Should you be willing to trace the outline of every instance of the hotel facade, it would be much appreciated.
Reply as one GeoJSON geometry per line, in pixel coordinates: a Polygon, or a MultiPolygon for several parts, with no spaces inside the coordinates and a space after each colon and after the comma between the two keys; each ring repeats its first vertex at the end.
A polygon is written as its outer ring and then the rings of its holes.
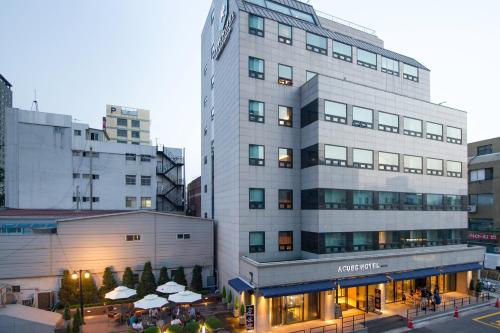
{"type": "Polygon", "coordinates": [[[202,200],[201,215],[216,220],[216,267],[219,286],[231,287],[246,305],[255,305],[255,331],[270,331],[272,327],[311,320],[330,320],[340,310],[384,311],[385,305],[401,300],[402,294],[423,287],[464,293],[484,261],[484,247],[463,245],[462,235],[467,226],[467,125],[465,112],[430,102],[430,70],[416,60],[384,48],[384,42],[368,29],[346,25],[318,16],[312,6],[293,0],[214,0],[203,29],[201,45],[202,200]]]}

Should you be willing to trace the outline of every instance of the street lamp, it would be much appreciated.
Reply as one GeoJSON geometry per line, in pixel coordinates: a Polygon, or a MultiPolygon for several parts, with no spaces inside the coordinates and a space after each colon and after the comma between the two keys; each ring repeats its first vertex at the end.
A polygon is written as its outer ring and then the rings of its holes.
{"type": "Polygon", "coordinates": [[[80,306],[80,310],[82,323],[84,324],[84,314],[83,295],[83,289],[82,272],[84,278],[87,279],[90,277],[90,273],[88,271],[84,271],[80,269],[78,272],[76,271],[73,272],[72,277],[75,280],[79,278],[79,288],[80,306]]]}

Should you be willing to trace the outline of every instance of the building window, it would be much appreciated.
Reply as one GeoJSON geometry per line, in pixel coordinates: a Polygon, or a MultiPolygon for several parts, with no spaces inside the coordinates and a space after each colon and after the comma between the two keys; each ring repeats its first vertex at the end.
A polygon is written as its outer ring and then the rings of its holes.
{"type": "Polygon", "coordinates": [[[443,125],[435,123],[430,122],[426,122],[426,138],[428,139],[442,141],[443,139],[443,125]]]}
{"type": "Polygon", "coordinates": [[[454,177],[461,178],[462,176],[462,164],[461,162],[451,161],[447,161],[447,176],[450,177],[454,177]]]}
{"type": "Polygon", "coordinates": [[[345,124],[347,123],[347,105],[343,103],[336,102],[327,100],[325,100],[325,120],[328,121],[340,123],[345,124]]]}
{"type": "Polygon", "coordinates": [[[136,128],[140,128],[140,121],[138,120],[131,120],[131,127],[136,128]]]}
{"type": "Polygon", "coordinates": [[[131,137],[135,139],[140,139],[140,132],[138,131],[131,131],[131,137]]]}
{"type": "Polygon", "coordinates": [[[395,172],[399,171],[399,154],[394,153],[380,152],[378,154],[378,162],[379,170],[389,171],[393,171],[395,172]]]}
{"type": "Polygon", "coordinates": [[[293,191],[291,190],[283,189],[279,189],[278,191],[278,195],[279,209],[293,209],[293,191]]]}
{"type": "Polygon", "coordinates": [[[480,146],[477,147],[477,155],[479,156],[493,153],[492,145],[490,144],[486,145],[480,146]]]}
{"type": "Polygon", "coordinates": [[[395,133],[399,133],[399,117],[398,115],[382,112],[378,112],[378,130],[383,131],[395,133]]]}
{"type": "Polygon", "coordinates": [[[99,200],[99,197],[92,197],[92,202],[95,203],[99,202],[100,198],[99,200]]]}
{"type": "Polygon", "coordinates": [[[257,36],[264,37],[264,18],[251,14],[250,13],[248,18],[249,30],[249,34],[255,35],[257,36]]]}
{"type": "Polygon", "coordinates": [[[378,202],[379,210],[397,210],[399,209],[400,199],[399,193],[395,192],[378,192],[378,202]]]}
{"type": "Polygon", "coordinates": [[[316,72],[308,71],[306,71],[306,82],[309,81],[318,75],[316,72]]]}
{"type": "Polygon", "coordinates": [[[151,208],[152,206],[152,202],[151,197],[141,197],[141,208],[146,209],[151,208]]]}
{"type": "Polygon", "coordinates": [[[265,209],[265,190],[261,188],[250,188],[249,191],[249,209],[265,209]]]}
{"type": "Polygon", "coordinates": [[[181,234],[177,234],[177,239],[180,240],[186,240],[191,238],[190,235],[191,234],[185,233],[179,233],[181,234]]]}
{"type": "Polygon", "coordinates": [[[126,161],[136,161],[136,154],[128,153],[126,153],[125,158],[126,156],[126,161]]]}
{"type": "Polygon", "coordinates": [[[99,153],[97,152],[86,152],[86,151],[82,153],[83,157],[88,157],[99,158],[99,153]]]}
{"type": "Polygon", "coordinates": [[[278,26],[278,40],[281,44],[282,43],[289,45],[292,45],[292,27],[284,24],[279,23],[278,26]]]}
{"type": "Polygon", "coordinates": [[[300,119],[301,124],[301,128],[302,128],[318,120],[318,110],[319,106],[318,99],[315,99],[315,100],[311,102],[305,106],[301,108],[300,119]]]}
{"type": "Polygon", "coordinates": [[[126,175],[125,178],[126,181],[126,185],[136,185],[136,175],[126,175]]]}
{"type": "Polygon", "coordinates": [[[315,52],[322,54],[327,55],[327,38],[308,32],[306,32],[306,49],[315,52]]]}
{"type": "Polygon", "coordinates": [[[321,200],[321,194],[320,192],[320,204],[319,208],[332,209],[347,209],[347,191],[343,190],[325,189],[324,192],[324,198],[325,199],[321,200]],[[324,201],[324,204],[321,202],[324,201]]]}
{"type": "Polygon", "coordinates": [[[426,158],[426,170],[427,175],[433,175],[442,176],[443,174],[443,160],[439,159],[426,158]]]}
{"type": "Polygon", "coordinates": [[[284,85],[290,86],[293,85],[293,68],[290,66],[279,64],[278,67],[278,83],[284,85]]]}
{"type": "Polygon", "coordinates": [[[204,136],[206,136],[208,131],[207,127],[205,127],[204,130],[204,136]]]}
{"type": "Polygon", "coordinates": [[[141,186],[150,186],[151,184],[151,176],[141,176],[141,186]]]}
{"type": "Polygon", "coordinates": [[[418,193],[405,193],[404,196],[403,204],[403,208],[406,210],[422,210],[423,196],[422,194],[418,193]]]}
{"type": "Polygon", "coordinates": [[[151,160],[151,156],[147,155],[141,155],[141,162],[150,162],[151,160]]]}
{"type": "Polygon", "coordinates": [[[117,126],[121,126],[126,127],[128,126],[128,120],[124,118],[117,118],[117,126]]]}
{"type": "Polygon", "coordinates": [[[399,61],[388,58],[382,56],[381,67],[381,71],[385,73],[397,76],[399,76],[399,61]]]}
{"type": "Polygon", "coordinates": [[[347,149],[346,147],[330,145],[325,145],[324,150],[325,164],[327,165],[338,166],[346,166],[347,164],[347,149]]]}
{"type": "Polygon", "coordinates": [[[408,155],[404,155],[404,171],[405,173],[409,173],[422,174],[422,157],[408,155]]]}
{"type": "Polygon", "coordinates": [[[263,145],[256,145],[250,144],[249,147],[249,163],[250,165],[259,166],[264,166],[265,164],[265,149],[263,145]]]}
{"type": "Polygon", "coordinates": [[[289,127],[293,127],[293,107],[279,106],[278,107],[279,125],[282,126],[289,127]]]}
{"type": "Polygon", "coordinates": [[[215,111],[213,107],[211,110],[211,120],[214,120],[215,111]]]}
{"type": "Polygon", "coordinates": [[[493,179],[493,168],[485,168],[487,169],[470,170],[469,173],[469,182],[473,182],[480,181],[489,180],[493,179]]]}
{"type": "Polygon", "coordinates": [[[422,137],[422,121],[417,119],[412,118],[404,117],[404,134],[407,135],[411,136],[422,137]]]}
{"type": "Polygon", "coordinates": [[[279,148],[278,151],[278,157],[279,167],[282,168],[293,168],[293,149],[285,148],[279,148]]]}
{"type": "Polygon", "coordinates": [[[355,106],[353,106],[353,116],[352,125],[358,127],[369,128],[373,128],[373,110],[355,106]]]}
{"type": "Polygon", "coordinates": [[[249,252],[252,253],[260,253],[265,252],[265,233],[263,232],[250,232],[249,235],[249,252]]]}
{"type": "Polygon", "coordinates": [[[75,128],[74,132],[74,136],[81,136],[81,130],[76,130],[75,128]]]}
{"type": "Polygon", "coordinates": [[[447,126],[447,142],[457,144],[462,144],[462,131],[460,128],[450,127],[452,126],[447,126]]]}
{"type": "Polygon", "coordinates": [[[462,198],[462,196],[458,195],[446,195],[445,198],[446,206],[446,210],[453,211],[459,211],[463,209],[462,198]]]}
{"type": "Polygon", "coordinates": [[[141,235],[137,235],[137,234],[135,235],[126,235],[126,241],[140,241],[141,239],[141,235]]]}
{"type": "Polygon", "coordinates": [[[207,193],[208,191],[208,187],[206,183],[204,186],[204,193],[207,193]]]}
{"type": "Polygon", "coordinates": [[[364,210],[373,209],[373,192],[371,191],[353,191],[353,209],[358,210],[364,210]]]}
{"type": "Polygon", "coordinates": [[[263,80],[265,78],[264,69],[264,64],[265,66],[264,60],[257,58],[253,57],[249,57],[249,75],[250,77],[263,80]]]}
{"type": "Polygon", "coordinates": [[[135,208],[136,206],[136,197],[126,197],[126,208],[135,208]]]}
{"type": "Polygon", "coordinates": [[[127,135],[127,130],[119,129],[117,131],[117,136],[119,137],[123,137],[127,138],[128,134],[127,135]]]}
{"type": "Polygon", "coordinates": [[[99,134],[97,133],[92,133],[94,132],[90,133],[90,140],[93,141],[99,141],[99,134]]]}
{"type": "Polygon", "coordinates": [[[374,53],[367,51],[358,48],[357,53],[357,64],[365,67],[377,70],[377,55],[374,53]]]}
{"type": "Polygon", "coordinates": [[[425,202],[426,210],[442,210],[443,208],[443,195],[439,194],[426,194],[425,198],[425,202]]]}
{"type": "Polygon", "coordinates": [[[73,151],[72,152],[72,156],[77,157],[75,156],[80,156],[81,155],[81,151],[77,151],[75,150],[73,151]]]}
{"type": "MultiPolygon", "coordinates": [[[[125,140],[117,140],[117,143],[122,144],[127,144],[127,141],[125,140]]],[[[134,144],[133,142],[132,144],[134,144]]]]}
{"type": "Polygon", "coordinates": [[[73,173],[73,179],[77,179],[80,178],[80,174],[78,173],[73,173]]]}
{"type": "Polygon", "coordinates": [[[278,241],[279,245],[279,251],[293,251],[293,231],[279,231],[278,241]]]}
{"type": "MultiPolygon", "coordinates": [[[[85,179],[90,179],[90,174],[82,174],[82,178],[85,179]]],[[[99,175],[97,174],[93,174],[92,177],[93,180],[97,180],[99,179],[99,175]]]]}
{"type": "Polygon", "coordinates": [[[353,167],[356,168],[369,169],[373,169],[373,151],[371,150],[358,149],[354,148],[353,151],[353,167]]]}
{"type": "Polygon", "coordinates": [[[206,165],[208,161],[208,159],[206,155],[204,157],[204,164],[206,165]]]}
{"type": "Polygon", "coordinates": [[[249,121],[258,122],[263,123],[265,118],[264,110],[265,110],[264,106],[265,106],[263,102],[255,101],[250,99],[249,104],[249,121]]]}
{"type": "Polygon", "coordinates": [[[349,62],[352,62],[352,46],[347,44],[346,44],[333,40],[333,57],[342,60],[349,62]]]}
{"type": "Polygon", "coordinates": [[[419,81],[418,68],[414,66],[413,66],[403,63],[403,76],[404,78],[412,81],[417,82],[419,81]]]}

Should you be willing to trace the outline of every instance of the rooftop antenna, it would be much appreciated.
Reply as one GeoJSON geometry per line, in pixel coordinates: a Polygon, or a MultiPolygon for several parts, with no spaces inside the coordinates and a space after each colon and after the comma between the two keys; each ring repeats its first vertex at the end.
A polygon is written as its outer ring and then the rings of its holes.
{"type": "Polygon", "coordinates": [[[36,88],[34,91],[34,99],[31,106],[31,111],[37,111],[37,112],[39,111],[37,97],[36,88]]]}

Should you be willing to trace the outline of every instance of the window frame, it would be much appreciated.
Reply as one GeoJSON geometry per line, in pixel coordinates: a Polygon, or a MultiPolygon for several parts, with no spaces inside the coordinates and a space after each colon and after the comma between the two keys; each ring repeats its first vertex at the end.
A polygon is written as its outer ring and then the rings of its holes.
{"type": "Polygon", "coordinates": [[[425,160],[426,174],[428,175],[439,176],[443,176],[444,162],[444,160],[442,159],[432,158],[426,157],[425,160]],[[441,170],[431,169],[429,168],[428,163],[429,160],[440,160],[442,165],[442,166],[441,170]]]}
{"type": "Polygon", "coordinates": [[[278,189],[278,209],[281,210],[293,210],[293,190],[291,189],[278,189]],[[291,195],[291,198],[289,203],[287,202],[281,202],[280,196],[282,192],[286,192],[291,195]]]}
{"type": "Polygon", "coordinates": [[[128,119],[126,118],[117,117],[116,119],[117,121],[117,126],[124,127],[128,127],[128,119]],[[119,123],[124,121],[125,123],[125,125],[119,123]]]}
{"type": "Polygon", "coordinates": [[[456,127],[447,125],[446,128],[446,141],[449,143],[457,144],[461,145],[463,140],[463,129],[461,128],[456,127]],[[449,128],[460,130],[460,139],[448,136],[449,128]]]}
{"type": "Polygon", "coordinates": [[[265,121],[265,103],[260,101],[254,100],[249,100],[248,107],[249,117],[249,121],[254,122],[260,123],[264,123],[265,121]],[[255,115],[251,113],[251,106],[254,102],[255,103],[262,106],[263,115],[255,115]]]}
{"type": "Polygon", "coordinates": [[[374,110],[369,108],[361,107],[362,106],[353,105],[352,108],[352,126],[356,127],[373,129],[374,117],[374,110]],[[371,111],[371,123],[368,123],[364,121],[354,119],[354,114],[355,108],[360,109],[368,110],[371,111]]]}
{"type": "Polygon", "coordinates": [[[293,84],[293,67],[291,66],[280,63],[278,65],[278,84],[288,86],[292,86],[293,84]],[[286,67],[286,68],[290,69],[291,77],[289,78],[287,78],[283,76],[281,76],[280,70],[282,67],[286,67]]]}
{"type": "Polygon", "coordinates": [[[325,163],[325,165],[338,166],[347,167],[348,159],[348,147],[346,146],[335,145],[329,144],[325,144],[323,148],[323,156],[325,163]],[[345,160],[334,159],[326,157],[326,149],[327,145],[329,147],[333,147],[344,148],[345,150],[345,160]]]}
{"type": "Polygon", "coordinates": [[[125,176],[125,185],[130,186],[135,186],[137,183],[137,175],[133,175],[127,174],[125,176]],[[133,176],[133,180],[132,182],[132,178],[133,176]]]}
{"type": "Polygon", "coordinates": [[[403,78],[414,82],[419,82],[419,73],[420,69],[416,66],[410,65],[406,63],[403,62],[403,78]],[[416,68],[417,72],[417,76],[416,77],[413,75],[406,73],[405,72],[405,66],[407,66],[411,67],[416,68]]]}
{"type": "Polygon", "coordinates": [[[293,167],[293,148],[279,147],[278,148],[278,166],[279,168],[283,168],[292,169],[293,167]],[[287,150],[287,154],[286,156],[290,157],[291,161],[280,161],[281,152],[280,151],[283,150],[287,150]]]}
{"type": "Polygon", "coordinates": [[[378,111],[378,126],[377,126],[379,131],[382,131],[391,133],[395,133],[399,134],[400,124],[400,120],[399,115],[383,111],[378,111]],[[398,120],[398,127],[396,127],[389,125],[380,124],[380,115],[381,113],[393,116],[396,116],[398,120]]]}
{"type": "Polygon", "coordinates": [[[423,120],[415,118],[404,116],[403,119],[403,134],[405,135],[422,138],[423,132],[423,120]],[[405,119],[420,121],[421,127],[420,132],[412,131],[414,130],[407,130],[405,127],[405,123],[406,125],[405,119]]]}
{"type": "Polygon", "coordinates": [[[436,123],[434,122],[426,121],[426,138],[432,140],[439,141],[443,141],[444,128],[443,124],[436,123]],[[437,125],[441,126],[441,135],[439,135],[433,134],[428,132],[428,130],[427,125],[430,124],[437,125]]]}
{"type": "Polygon", "coordinates": [[[400,75],[400,65],[399,61],[388,57],[382,56],[381,57],[381,72],[395,76],[399,77],[400,75]],[[384,65],[384,59],[396,62],[398,66],[398,71],[394,71],[393,69],[385,68],[384,65]]]}
{"type": "Polygon", "coordinates": [[[342,124],[347,124],[348,105],[345,103],[329,100],[325,99],[324,102],[324,119],[325,121],[334,122],[342,124]],[[327,114],[326,110],[327,108],[327,103],[329,103],[341,105],[345,106],[345,117],[341,117],[336,115],[331,114],[327,114]]]}
{"type": "Polygon", "coordinates": [[[403,155],[403,165],[404,173],[418,174],[422,174],[424,165],[423,164],[423,156],[404,154],[403,155]],[[405,157],[413,157],[420,158],[421,164],[421,168],[419,169],[407,167],[405,161],[405,157]]]}
{"type": "Polygon", "coordinates": [[[328,38],[317,34],[306,31],[306,49],[310,51],[324,55],[328,55],[328,38]],[[326,48],[323,48],[319,46],[311,44],[308,43],[308,36],[311,35],[321,38],[324,38],[326,42],[326,48]]]}
{"type": "Polygon", "coordinates": [[[265,33],[265,21],[264,17],[257,15],[249,13],[248,18],[248,33],[259,37],[264,37],[265,33]],[[254,18],[261,19],[262,21],[262,29],[257,29],[259,28],[252,27],[251,23],[251,19],[254,18]]]}
{"type": "Polygon", "coordinates": [[[492,144],[488,144],[484,145],[478,146],[476,148],[476,152],[477,156],[479,156],[491,154],[493,153],[493,149],[492,144]]]}
{"type": "Polygon", "coordinates": [[[249,77],[256,79],[265,80],[265,60],[260,58],[249,56],[248,68],[249,72],[249,77]],[[260,62],[262,62],[262,72],[259,72],[252,70],[250,65],[252,60],[256,60],[260,62]]]}
{"type": "Polygon", "coordinates": [[[128,208],[136,208],[137,204],[137,198],[135,197],[130,196],[126,196],[125,199],[125,207],[128,208]],[[130,200],[130,205],[128,205],[128,204],[130,200]]]}
{"type": "Polygon", "coordinates": [[[253,210],[256,209],[265,209],[265,189],[263,188],[249,188],[249,209],[253,210]],[[251,200],[251,193],[253,190],[257,190],[262,191],[263,197],[263,201],[261,202],[254,201],[253,203],[251,200]]]}
{"type": "Polygon", "coordinates": [[[249,233],[249,253],[264,253],[265,251],[265,232],[263,231],[252,231],[250,232],[249,233]],[[262,234],[262,240],[263,240],[262,244],[256,245],[252,245],[251,242],[251,235],[257,233],[262,234]]]}
{"type": "Polygon", "coordinates": [[[352,151],[352,168],[365,169],[374,169],[374,150],[369,149],[357,148],[353,148],[352,151]],[[356,150],[368,151],[372,153],[372,162],[371,164],[367,163],[357,162],[354,161],[355,151],[356,150]]]}
{"type": "Polygon", "coordinates": [[[378,66],[378,54],[361,48],[358,48],[357,57],[357,65],[374,70],[377,70],[378,66]],[[359,51],[361,51],[373,54],[375,55],[375,64],[370,63],[360,60],[359,59],[359,51]]]}
{"type": "Polygon", "coordinates": [[[152,177],[150,176],[145,175],[141,175],[141,186],[151,186],[152,177]]]}
{"type": "Polygon", "coordinates": [[[152,198],[150,197],[141,197],[141,201],[140,206],[141,209],[151,209],[152,207],[152,198]],[[149,205],[143,205],[144,202],[146,202],[149,201],[149,205]]]}
{"type": "Polygon", "coordinates": [[[446,160],[446,165],[447,177],[462,178],[463,170],[463,163],[459,161],[446,160]],[[454,163],[459,163],[461,171],[460,172],[450,171],[448,169],[448,164],[449,162],[454,163]]]}
{"type": "Polygon", "coordinates": [[[353,59],[353,47],[352,45],[341,42],[334,39],[332,41],[332,56],[337,59],[352,63],[353,59]],[[351,51],[349,56],[342,53],[336,52],[334,49],[334,45],[337,43],[345,45],[350,46],[351,51]]]}
{"type": "Polygon", "coordinates": [[[378,157],[377,155],[378,161],[377,159],[378,165],[378,170],[383,171],[399,172],[400,170],[401,160],[400,155],[401,154],[397,153],[382,151],[378,151],[378,157]],[[380,161],[380,153],[385,154],[397,155],[398,159],[398,163],[397,166],[392,165],[388,164],[381,164],[380,161]]]}
{"type": "Polygon", "coordinates": [[[117,129],[117,131],[116,129],[117,137],[124,138],[128,138],[128,130],[126,129],[117,129]],[[122,134],[126,133],[125,134],[125,135],[122,134]]]}
{"type": "Polygon", "coordinates": [[[278,244],[279,252],[288,252],[293,251],[293,231],[278,231],[278,244]],[[281,242],[281,238],[282,234],[285,237],[290,237],[291,243],[286,244],[282,244],[281,242]]]}
{"type": "Polygon", "coordinates": [[[293,45],[293,27],[289,25],[281,23],[278,23],[278,42],[288,45],[293,45]],[[290,37],[280,35],[280,27],[283,27],[281,26],[290,28],[290,37]]]}
{"type": "Polygon", "coordinates": [[[249,144],[248,153],[249,151],[249,165],[256,166],[265,166],[265,146],[263,145],[253,144],[249,144]],[[251,146],[262,147],[263,149],[263,158],[261,159],[253,158],[250,156],[251,146]]]}
{"type": "Polygon", "coordinates": [[[288,127],[293,127],[293,107],[288,106],[278,105],[278,124],[279,126],[288,127]],[[285,108],[290,116],[288,120],[283,118],[280,118],[280,110],[283,108],[285,108]]]}

